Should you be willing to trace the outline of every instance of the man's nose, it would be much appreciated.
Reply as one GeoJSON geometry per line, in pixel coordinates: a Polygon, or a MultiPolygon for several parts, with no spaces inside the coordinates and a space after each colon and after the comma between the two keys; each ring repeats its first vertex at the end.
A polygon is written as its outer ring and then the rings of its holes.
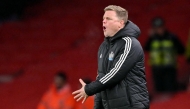
{"type": "Polygon", "coordinates": [[[105,18],[102,22],[103,22],[104,25],[106,22],[105,18]]]}

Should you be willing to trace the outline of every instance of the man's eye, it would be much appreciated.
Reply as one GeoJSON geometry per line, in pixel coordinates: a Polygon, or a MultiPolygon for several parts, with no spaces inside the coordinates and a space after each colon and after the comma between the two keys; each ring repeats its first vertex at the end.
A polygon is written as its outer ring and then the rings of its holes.
{"type": "Polygon", "coordinates": [[[104,21],[105,19],[108,20],[113,20],[110,18],[103,18],[104,21]]]}

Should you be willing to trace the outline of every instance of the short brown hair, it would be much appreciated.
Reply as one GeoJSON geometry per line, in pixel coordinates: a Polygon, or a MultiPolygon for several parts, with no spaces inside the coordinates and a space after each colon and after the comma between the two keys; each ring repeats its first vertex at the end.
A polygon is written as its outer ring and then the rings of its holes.
{"type": "Polygon", "coordinates": [[[114,5],[110,5],[106,7],[105,7],[104,11],[115,11],[118,17],[124,21],[124,23],[126,23],[128,19],[128,11],[125,9],[119,6],[114,5]]]}

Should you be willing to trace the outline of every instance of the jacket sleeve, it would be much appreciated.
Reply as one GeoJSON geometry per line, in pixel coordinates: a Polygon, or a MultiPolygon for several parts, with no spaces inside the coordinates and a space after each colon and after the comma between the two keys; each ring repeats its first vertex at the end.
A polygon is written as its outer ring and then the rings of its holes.
{"type": "Polygon", "coordinates": [[[120,51],[113,61],[113,68],[104,76],[98,80],[94,81],[89,84],[85,86],[85,91],[88,96],[89,94],[89,96],[104,90],[108,88],[110,88],[114,86],[124,79],[127,75],[130,70],[132,69],[139,58],[140,55],[144,55],[142,51],[142,49],[140,44],[135,38],[132,42],[132,39],[130,37],[126,37],[122,39],[126,42],[125,43],[123,46],[122,45],[120,51]]]}

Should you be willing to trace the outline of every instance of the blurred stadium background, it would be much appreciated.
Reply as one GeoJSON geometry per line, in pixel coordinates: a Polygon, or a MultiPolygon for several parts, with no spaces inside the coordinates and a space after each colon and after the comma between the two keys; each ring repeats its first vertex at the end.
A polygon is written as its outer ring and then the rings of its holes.
{"type": "MultiPolygon", "coordinates": [[[[180,39],[186,46],[188,38],[188,34],[190,27],[190,0],[117,0],[79,0],[29,0],[31,1],[23,0],[1,0],[0,3],[0,109],[35,109],[42,95],[47,89],[52,82],[54,73],[59,70],[64,70],[67,74],[73,90],[77,89],[78,79],[84,77],[88,77],[94,80],[96,76],[97,69],[97,51],[99,46],[103,40],[102,23],[103,10],[105,6],[112,4],[119,5],[125,8],[129,11],[129,19],[137,24],[141,28],[142,33],[139,39],[143,46],[146,40],[151,19],[156,16],[160,16],[165,19],[167,27],[172,31],[179,36],[180,39]]],[[[188,89],[177,92],[174,96],[167,100],[156,102],[151,102],[151,109],[190,109],[190,93],[186,90],[188,89]]],[[[189,66],[184,56],[180,56],[178,61],[178,82],[189,84],[188,83],[189,66]]],[[[153,88],[152,79],[147,60],[146,63],[146,72],[149,92],[153,94],[153,88]]]]}

